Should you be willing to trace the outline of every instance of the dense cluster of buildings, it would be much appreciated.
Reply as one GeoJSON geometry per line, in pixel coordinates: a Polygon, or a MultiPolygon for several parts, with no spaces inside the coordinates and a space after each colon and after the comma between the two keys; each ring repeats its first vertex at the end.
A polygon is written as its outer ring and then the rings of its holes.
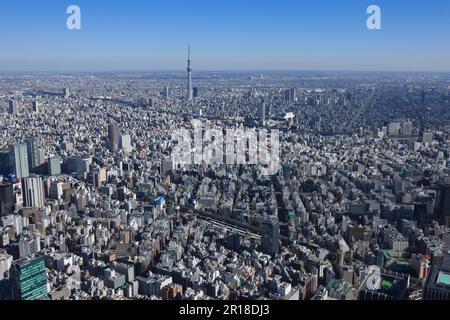
{"type": "Polygon", "coordinates": [[[259,76],[249,73],[198,73],[193,85],[189,60],[187,94],[184,78],[178,73],[110,75],[1,75],[0,99],[0,299],[47,299],[56,300],[121,299],[206,300],[210,299],[333,300],[374,300],[449,299],[450,281],[450,78],[444,75],[406,74],[271,73],[259,76]],[[204,127],[280,130],[281,168],[275,175],[264,175],[260,166],[212,164],[177,166],[170,155],[176,145],[172,135],[176,128],[192,129],[192,119],[201,120],[204,127]],[[375,288],[367,285],[374,276],[379,283],[375,288]],[[371,274],[372,266],[379,267],[380,274],[371,274]]]}

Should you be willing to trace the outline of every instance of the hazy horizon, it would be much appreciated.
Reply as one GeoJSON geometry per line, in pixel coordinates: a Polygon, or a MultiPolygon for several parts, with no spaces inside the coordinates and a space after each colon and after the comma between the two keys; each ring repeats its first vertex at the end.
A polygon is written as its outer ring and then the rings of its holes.
{"type": "MultiPolygon", "coordinates": [[[[344,69],[340,70],[329,70],[325,69],[321,70],[317,69],[318,70],[310,69],[312,70],[279,69],[281,70],[274,69],[270,70],[254,69],[247,69],[235,70],[231,69],[225,70],[203,69],[205,70],[194,70],[193,73],[256,73],[254,74],[265,73],[269,74],[272,73],[375,73],[407,73],[415,74],[413,73],[434,74],[450,74],[450,70],[371,70],[348,70],[344,69]]],[[[132,70],[122,69],[124,70],[103,69],[105,70],[0,70],[0,74],[57,74],[90,74],[113,73],[177,73],[185,75],[186,70],[178,69],[169,70],[171,69],[138,70],[140,69],[132,70]]]]}

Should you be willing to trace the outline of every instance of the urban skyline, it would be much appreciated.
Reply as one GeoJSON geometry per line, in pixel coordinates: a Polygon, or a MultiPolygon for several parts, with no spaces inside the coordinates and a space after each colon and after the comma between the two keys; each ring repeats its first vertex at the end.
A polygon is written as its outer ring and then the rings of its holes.
{"type": "MultiPolygon", "coordinates": [[[[447,31],[442,19],[450,13],[434,4],[421,11],[423,0],[411,1],[409,7],[379,0],[380,7],[361,1],[345,1],[337,12],[336,2],[322,0],[322,25],[298,44],[293,24],[299,9],[319,7],[285,0],[282,6],[273,3],[192,1],[146,2],[136,0],[140,10],[114,0],[105,6],[88,2],[30,5],[16,21],[10,15],[28,0],[0,5],[0,31],[4,22],[13,28],[3,40],[10,45],[0,53],[0,300],[161,301],[182,303],[166,312],[182,316],[273,316],[279,301],[289,301],[297,309],[300,301],[395,301],[450,300],[450,100],[449,43],[439,40],[447,31]],[[184,28],[176,38],[174,28],[161,33],[161,48],[152,51],[142,38],[152,21],[155,33],[164,26],[184,28]],[[35,40],[18,25],[32,10],[36,14],[46,11],[45,22],[36,20],[35,40]],[[337,66],[343,70],[295,71],[295,60],[310,66],[337,66]],[[348,41],[359,41],[367,55],[357,60],[358,50],[335,34],[348,30],[348,41]],[[230,65],[234,58],[245,70],[208,71],[201,68],[230,65]],[[407,19],[428,16],[420,22],[424,30],[402,25],[407,19]],[[119,20],[122,29],[103,29],[106,18],[119,20]],[[65,30],[54,31],[53,26],[69,14],[65,30]],[[429,67],[435,71],[393,71],[393,69],[429,67]],[[330,29],[345,10],[347,22],[330,29]],[[150,9],[156,20],[139,20],[150,9]],[[393,24],[396,8],[406,16],[393,24]],[[344,71],[350,65],[374,70],[344,71]],[[144,66],[176,69],[143,71],[144,66]],[[204,305],[214,300],[223,302],[215,307],[204,305]],[[415,35],[398,31],[405,27],[415,35]],[[287,70],[269,70],[283,65],[287,70]],[[37,68],[59,70],[39,72],[37,68]],[[167,56],[162,64],[158,54],[167,56]],[[355,23],[356,10],[361,21],[355,23]],[[264,47],[252,47],[257,41],[264,47]],[[264,69],[252,70],[260,64],[264,69]]],[[[315,22],[315,12],[307,22],[315,22]]]]}

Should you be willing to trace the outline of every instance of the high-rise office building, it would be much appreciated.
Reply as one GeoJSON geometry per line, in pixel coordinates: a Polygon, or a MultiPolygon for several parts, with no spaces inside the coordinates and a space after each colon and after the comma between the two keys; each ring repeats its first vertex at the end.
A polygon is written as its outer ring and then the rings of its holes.
{"type": "Polygon", "coordinates": [[[49,197],[50,199],[59,200],[62,198],[63,194],[64,187],[64,183],[63,182],[59,182],[56,180],[57,181],[53,181],[50,183],[49,192],[49,197]]]}
{"type": "Polygon", "coordinates": [[[46,274],[44,257],[41,256],[36,258],[26,258],[15,261],[12,265],[10,271],[12,294],[13,299],[18,300],[35,300],[48,294],[47,281],[47,276],[46,274]]]}
{"type": "Polygon", "coordinates": [[[317,107],[319,104],[319,99],[315,96],[311,96],[307,98],[307,104],[312,107],[317,107]]]}
{"type": "Polygon", "coordinates": [[[103,183],[107,181],[107,174],[106,169],[102,168],[98,168],[94,173],[93,171],[93,184],[95,188],[99,189],[102,185],[103,183]]]}
{"type": "Polygon", "coordinates": [[[10,149],[9,157],[10,173],[15,175],[19,179],[29,177],[29,170],[28,157],[27,144],[23,143],[19,143],[11,146],[10,149]]]}
{"type": "Polygon", "coordinates": [[[286,102],[294,102],[296,99],[296,91],[293,87],[293,89],[289,89],[285,90],[284,94],[285,98],[284,96],[286,102]]]}
{"type": "Polygon", "coordinates": [[[126,153],[130,153],[132,150],[131,140],[131,136],[128,134],[124,135],[120,135],[119,140],[119,147],[122,151],[126,153]]]}
{"type": "Polygon", "coordinates": [[[284,98],[286,102],[290,102],[291,101],[290,94],[290,90],[288,89],[289,90],[285,90],[284,94],[285,96],[284,98]]]}
{"type": "Polygon", "coordinates": [[[63,164],[63,168],[64,172],[69,173],[86,173],[90,172],[90,166],[92,163],[92,158],[85,158],[78,156],[72,156],[65,159],[63,164]]]}
{"type": "Polygon", "coordinates": [[[274,216],[269,216],[262,221],[261,232],[261,242],[262,252],[272,256],[278,253],[280,245],[279,242],[280,230],[278,218],[274,216]]]}
{"type": "Polygon", "coordinates": [[[25,140],[26,146],[27,144],[28,165],[30,170],[32,170],[40,166],[43,162],[40,146],[40,141],[39,137],[32,137],[34,138],[29,138],[25,140]]]}
{"type": "Polygon", "coordinates": [[[11,184],[0,184],[0,216],[8,215],[9,214],[13,213],[14,209],[14,192],[13,185],[11,184]]]}
{"type": "Polygon", "coordinates": [[[423,300],[450,300],[450,269],[446,268],[442,268],[432,267],[430,272],[426,280],[423,290],[423,300]]]}
{"type": "Polygon", "coordinates": [[[402,130],[403,136],[412,136],[413,132],[413,125],[411,121],[405,121],[404,123],[403,121],[402,130]]]}
{"type": "Polygon", "coordinates": [[[35,113],[39,113],[40,107],[40,102],[36,100],[34,101],[33,102],[32,107],[32,111],[35,113]]]}
{"type": "Polygon", "coordinates": [[[290,89],[290,100],[292,101],[296,101],[296,91],[293,87],[293,89],[290,89]]]}
{"type": "Polygon", "coordinates": [[[67,88],[64,88],[63,94],[64,92],[64,97],[66,98],[70,97],[70,89],[66,87],[67,88]]]}
{"type": "Polygon", "coordinates": [[[261,126],[265,126],[266,122],[266,104],[263,100],[258,106],[258,112],[259,121],[261,126]]]}
{"type": "Polygon", "coordinates": [[[190,101],[191,101],[193,97],[192,96],[193,92],[192,91],[192,71],[191,62],[190,49],[190,45],[188,48],[188,58],[187,77],[187,100],[190,101]]]}
{"type": "Polygon", "coordinates": [[[443,221],[445,225],[450,226],[450,184],[443,183],[440,188],[439,194],[440,192],[439,207],[440,213],[442,217],[443,221]]]}
{"type": "Polygon", "coordinates": [[[29,178],[25,178],[23,182],[23,186],[24,204],[25,207],[37,208],[41,208],[45,206],[45,198],[42,177],[31,177],[29,178]]]}
{"type": "Polygon", "coordinates": [[[53,156],[55,157],[50,157],[48,160],[48,174],[52,176],[60,175],[61,173],[61,160],[59,157],[53,156]]]}
{"type": "Polygon", "coordinates": [[[9,113],[12,114],[16,114],[18,110],[17,107],[17,102],[14,100],[12,98],[9,102],[9,113]]]}
{"type": "Polygon", "coordinates": [[[395,137],[400,135],[400,132],[401,126],[399,122],[390,122],[388,128],[388,132],[389,136],[391,136],[395,137]]]}
{"type": "Polygon", "coordinates": [[[6,176],[10,174],[11,173],[10,158],[10,151],[5,151],[7,150],[3,151],[0,151],[0,175],[6,176]]]}
{"type": "Polygon", "coordinates": [[[170,91],[169,87],[165,86],[167,87],[164,87],[164,92],[163,90],[162,94],[165,99],[168,99],[170,96],[170,91]]]}
{"type": "Polygon", "coordinates": [[[199,96],[199,89],[198,87],[194,87],[193,90],[193,96],[194,98],[198,98],[199,96]]]}
{"type": "Polygon", "coordinates": [[[110,124],[108,127],[108,137],[110,145],[110,150],[115,151],[117,151],[119,147],[120,128],[116,125],[114,124],[110,124]]]}

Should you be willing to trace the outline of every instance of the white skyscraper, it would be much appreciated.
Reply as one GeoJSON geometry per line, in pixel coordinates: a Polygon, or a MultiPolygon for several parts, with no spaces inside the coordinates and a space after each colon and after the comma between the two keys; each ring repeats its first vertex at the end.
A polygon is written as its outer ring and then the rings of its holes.
{"type": "Polygon", "coordinates": [[[27,237],[25,238],[21,238],[19,241],[19,256],[22,258],[24,258],[31,255],[33,253],[34,241],[31,239],[27,237]]]}
{"type": "Polygon", "coordinates": [[[40,240],[39,236],[35,235],[37,236],[23,236],[19,241],[19,254],[20,258],[24,258],[39,253],[41,250],[40,240]]]}
{"type": "Polygon", "coordinates": [[[131,153],[132,149],[131,140],[131,136],[128,134],[124,135],[120,135],[119,144],[119,148],[122,149],[123,152],[127,153],[131,153]]]}
{"type": "Polygon", "coordinates": [[[45,206],[44,190],[43,186],[43,182],[41,177],[31,177],[24,179],[23,183],[24,203],[25,207],[37,208],[41,208],[45,206]]]}

